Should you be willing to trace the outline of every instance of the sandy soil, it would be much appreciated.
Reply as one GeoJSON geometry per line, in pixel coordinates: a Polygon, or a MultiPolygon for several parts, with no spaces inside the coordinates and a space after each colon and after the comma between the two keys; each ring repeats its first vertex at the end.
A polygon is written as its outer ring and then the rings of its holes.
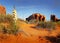
{"type": "Polygon", "coordinates": [[[56,27],[56,30],[48,31],[44,29],[39,29],[39,30],[36,28],[33,27],[36,25],[32,24],[27,24],[22,22],[22,23],[19,24],[21,32],[20,30],[20,34],[19,32],[18,35],[14,36],[16,35],[9,34],[11,35],[7,34],[4,34],[0,33],[0,43],[52,43],[50,41],[45,39],[44,37],[47,36],[52,36],[56,37],[56,36],[60,31],[59,29],[60,27],[56,27]]]}

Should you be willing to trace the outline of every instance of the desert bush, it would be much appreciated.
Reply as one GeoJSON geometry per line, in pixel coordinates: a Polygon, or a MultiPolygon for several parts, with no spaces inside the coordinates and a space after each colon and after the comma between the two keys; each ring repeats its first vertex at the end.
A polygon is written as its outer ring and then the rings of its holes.
{"type": "Polygon", "coordinates": [[[9,34],[17,34],[19,29],[18,28],[17,23],[15,23],[14,19],[13,21],[13,16],[9,14],[10,15],[7,15],[3,16],[5,15],[0,15],[0,32],[4,33],[4,34],[8,33],[9,34]],[[5,23],[9,23],[9,26],[7,27],[3,24],[5,23]]]}
{"type": "Polygon", "coordinates": [[[0,31],[1,33],[4,26],[1,24],[0,25],[0,31]]]}
{"type": "Polygon", "coordinates": [[[9,26],[10,27],[5,27],[5,26],[1,24],[0,27],[0,32],[2,32],[4,34],[14,34],[14,35],[18,34],[19,29],[17,25],[14,24],[9,26]]]}
{"type": "Polygon", "coordinates": [[[3,22],[5,22],[6,18],[6,16],[1,14],[0,15],[0,23],[3,22]]]}
{"type": "Polygon", "coordinates": [[[10,33],[15,34],[16,36],[17,32],[18,34],[19,28],[15,23],[10,27],[12,27],[10,31],[10,33]]]}
{"type": "Polygon", "coordinates": [[[6,15],[0,14],[0,23],[6,22],[13,23],[13,16],[9,14],[6,15]]]}
{"type": "Polygon", "coordinates": [[[41,28],[46,28],[52,30],[50,29],[55,29],[55,23],[53,22],[39,22],[36,27],[41,28]]]}
{"type": "Polygon", "coordinates": [[[0,24],[0,32],[5,33],[3,34],[7,33],[7,28],[2,24],[0,24]]]}
{"type": "Polygon", "coordinates": [[[59,25],[60,25],[60,21],[56,23],[58,24],[59,25]]]}
{"type": "Polygon", "coordinates": [[[6,16],[6,22],[13,23],[13,21],[14,23],[13,16],[9,14],[7,15],[6,16]]]}
{"type": "Polygon", "coordinates": [[[34,24],[38,22],[36,19],[32,19],[27,23],[34,24]]]}

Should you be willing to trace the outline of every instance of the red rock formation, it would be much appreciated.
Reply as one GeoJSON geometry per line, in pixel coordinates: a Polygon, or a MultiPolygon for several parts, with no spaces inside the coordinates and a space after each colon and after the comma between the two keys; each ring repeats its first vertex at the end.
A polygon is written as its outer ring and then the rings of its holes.
{"type": "Polygon", "coordinates": [[[50,20],[54,22],[56,22],[60,21],[60,19],[58,19],[55,15],[51,15],[50,20]]]}
{"type": "Polygon", "coordinates": [[[43,14],[42,21],[45,21],[45,16],[43,14]]]}
{"type": "Polygon", "coordinates": [[[34,13],[36,14],[33,14],[27,18],[25,19],[28,21],[34,19],[36,19],[38,21],[45,21],[45,16],[38,13],[34,13]]]}
{"type": "Polygon", "coordinates": [[[0,5],[0,14],[6,15],[6,11],[5,7],[0,5]]]}

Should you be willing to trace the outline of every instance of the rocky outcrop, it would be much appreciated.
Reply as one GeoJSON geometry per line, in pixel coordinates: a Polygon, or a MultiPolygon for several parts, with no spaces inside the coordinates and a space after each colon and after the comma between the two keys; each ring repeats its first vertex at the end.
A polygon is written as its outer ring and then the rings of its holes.
{"type": "Polygon", "coordinates": [[[6,8],[5,7],[0,5],[0,14],[6,15],[6,8]]]}
{"type": "Polygon", "coordinates": [[[55,15],[51,15],[50,20],[54,22],[56,22],[60,21],[60,19],[58,19],[55,15]]]}
{"type": "Polygon", "coordinates": [[[40,14],[41,13],[35,13],[31,15],[27,18],[25,19],[28,21],[36,19],[38,21],[45,21],[45,16],[40,14]]]}

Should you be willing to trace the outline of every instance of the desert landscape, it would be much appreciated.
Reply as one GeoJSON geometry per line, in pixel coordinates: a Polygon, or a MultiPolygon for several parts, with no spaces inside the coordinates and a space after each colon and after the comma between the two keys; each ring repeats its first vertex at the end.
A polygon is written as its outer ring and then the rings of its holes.
{"type": "MultiPolygon", "coordinates": [[[[15,17],[9,14],[7,15],[0,15],[0,43],[60,43],[60,22],[58,18],[54,15],[53,14],[50,18],[52,19],[49,21],[44,20],[46,19],[46,17],[38,13],[35,13],[33,14],[26,19],[25,21],[19,18],[17,20],[13,18],[15,17]]],[[[14,9],[14,11],[15,11],[15,10],[14,9]]],[[[14,13],[13,12],[13,14],[14,14],[14,13]]]]}
{"type": "Polygon", "coordinates": [[[0,43],[60,43],[60,17],[59,19],[60,15],[60,8],[59,10],[60,6],[60,1],[59,1],[53,0],[55,1],[49,0],[50,1],[46,0],[48,1],[43,0],[45,1],[39,0],[28,0],[30,1],[26,0],[10,0],[4,1],[6,0],[2,1],[0,0],[0,3],[2,3],[0,6],[0,43]]]}

